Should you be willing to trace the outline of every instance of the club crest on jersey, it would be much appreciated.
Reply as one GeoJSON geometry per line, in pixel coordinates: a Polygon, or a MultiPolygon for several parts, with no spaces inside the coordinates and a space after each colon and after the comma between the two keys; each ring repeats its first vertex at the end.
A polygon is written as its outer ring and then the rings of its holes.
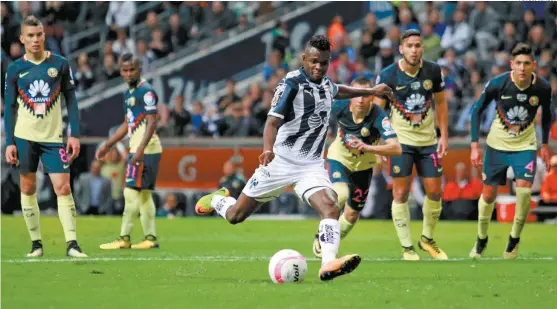
{"type": "Polygon", "coordinates": [[[411,89],[416,90],[420,89],[420,85],[421,86],[419,81],[411,83],[411,89]]]}
{"type": "Polygon", "coordinates": [[[537,106],[539,103],[539,98],[536,96],[531,96],[529,100],[529,104],[532,106],[537,106]]]}
{"type": "Polygon", "coordinates": [[[370,135],[370,131],[366,128],[365,127],[361,129],[361,135],[364,137],[368,137],[370,135]]]}
{"type": "Polygon", "coordinates": [[[156,100],[153,92],[150,91],[146,93],[143,98],[144,102],[147,106],[151,106],[155,105],[156,100]]]}
{"type": "Polygon", "coordinates": [[[274,95],[271,103],[272,108],[276,107],[280,99],[284,92],[286,87],[286,83],[281,83],[276,87],[274,95]]]}
{"type": "Polygon", "coordinates": [[[429,80],[425,80],[423,84],[424,89],[427,90],[431,90],[433,85],[432,81],[428,79],[429,80]]]}
{"type": "Polygon", "coordinates": [[[133,107],[135,104],[135,97],[131,97],[126,101],[128,101],[127,103],[128,105],[133,107]]]}
{"type": "Polygon", "coordinates": [[[525,102],[527,99],[527,95],[525,94],[517,94],[517,100],[520,102],[525,102]]]}
{"type": "Polygon", "coordinates": [[[336,179],[341,178],[341,173],[337,171],[338,172],[334,172],[332,176],[336,179]]]}
{"type": "Polygon", "coordinates": [[[51,77],[54,78],[58,76],[58,70],[55,68],[52,67],[47,70],[47,74],[51,77]]]}
{"type": "Polygon", "coordinates": [[[394,165],[393,168],[393,172],[396,174],[400,173],[400,167],[398,165],[394,165]]]}

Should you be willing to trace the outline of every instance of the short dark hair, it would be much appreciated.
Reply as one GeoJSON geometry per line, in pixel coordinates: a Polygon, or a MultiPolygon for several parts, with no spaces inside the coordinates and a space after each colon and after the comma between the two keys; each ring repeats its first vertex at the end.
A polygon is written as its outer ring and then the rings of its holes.
{"type": "Polygon", "coordinates": [[[42,22],[37,18],[33,15],[29,15],[22,23],[21,26],[41,26],[42,24],[42,22]]]}
{"type": "Polygon", "coordinates": [[[417,36],[421,37],[421,32],[418,30],[414,29],[411,29],[404,31],[402,35],[401,36],[401,42],[408,38],[412,36],[417,36]]]}
{"type": "Polygon", "coordinates": [[[134,59],[134,57],[132,53],[127,53],[123,54],[120,58],[120,61],[123,62],[133,61],[134,59]]]}
{"type": "Polygon", "coordinates": [[[321,51],[330,51],[331,49],[331,44],[328,38],[324,35],[313,35],[309,40],[306,45],[306,49],[308,49],[312,47],[317,49],[321,51]]]}
{"type": "Polygon", "coordinates": [[[373,84],[371,80],[363,76],[362,76],[355,78],[351,83],[351,85],[358,84],[363,85],[367,85],[372,86],[373,84]]]}
{"type": "Polygon", "coordinates": [[[527,55],[534,59],[533,51],[530,45],[529,45],[525,43],[519,43],[512,49],[511,54],[513,58],[514,58],[519,55],[527,55]]]}

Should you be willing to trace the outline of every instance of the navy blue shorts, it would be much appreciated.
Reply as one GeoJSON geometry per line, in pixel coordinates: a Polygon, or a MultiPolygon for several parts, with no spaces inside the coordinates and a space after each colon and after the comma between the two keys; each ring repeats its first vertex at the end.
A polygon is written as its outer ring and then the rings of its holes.
{"type": "Polygon", "coordinates": [[[341,163],[335,160],[328,159],[329,169],[329,177],[332,183],[336,183],[340,182],[348,184],[349,194],[346,204],[356,211],[361,211],[365,205],[367,198],[370,184],[373,174],[373,169],[371,168],[366,170],[353,172],[348,169],[341,163]]]}
{"type": "Polygon", "coordinates": [[[17,150],[19,163],[18,168],[21,173],[36,173],[38,168],[39,160],[42,162],[45,173],[70,173],[70,165],[64,143],[47,143],[31,141],[15,137],[15,143],[17,150]]]}
{"type": "Polygon", "coordinates": [[[507,176],[507,168],[512,167],[516,179],[520,179],[533,182],[536,169],[536,151],[532,150],[516,151],[500,151],[487,146],[485,154],[482,177],[484,184],[493,186],[504,185],[506,184],[507,176]]]}
{"type": "Polygon", "coordinates": [[[406,177],[412,175],[413,166],[416,165],[418,176],[425,178],[434,178],[441,177],[443,172],[442,161],[437,155],[437,144],[429,146],[413,146],[402,144],[402,155],[390,157],[391,176],[395,178],[400,177],[406,177]]]}
{"type": "Polygon", "coordinates": [[[145,154],[143,158],[143,162],[139,165],[135,166],[131,164],[134,153],[130,153],[128,160],[128,163],[126,167],[126,187],[130,188],[143,189],[154,190],[160,162],[161,157],[161,153],[155,154],[145,154]]]}

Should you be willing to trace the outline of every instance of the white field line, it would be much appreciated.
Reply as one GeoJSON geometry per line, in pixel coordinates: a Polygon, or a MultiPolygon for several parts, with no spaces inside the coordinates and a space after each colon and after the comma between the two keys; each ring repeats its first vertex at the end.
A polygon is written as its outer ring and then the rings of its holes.
{"type": "MultiPolygon", "coordinates": [[[[257,256],[252,257],[246,256],[185,256],[183,257],[101,257],[79,258],[61,258],[57,259],[47,258],[19,259],[8,259],[2,260],[2,263],[54,263],[77,262],[101,262],[124,261],[154,261],[158,262],[171,261],[198,262],[233,262],[256,261],[268,261],[271,257],[257,256]]],[[[518,260],[533,261],[553,261],[557,259],[554,257],[519,257],[518,260]]],[[[387,262],[402,261],[402,259],[386,258],[364,258],[363,261],[374,262],[387,262]]],[[[472,261],[472,258],[451,258],[445,261],[427,260],[422,260],[419,262],[443,262],[472,261]]],[[[495,261],[501,261],[505,259],[498,257],[487,257],[480,260],[495,261]]],[[[308,261],[320,261],[320,259],[314,258],[307,258],[308,261]]]]}

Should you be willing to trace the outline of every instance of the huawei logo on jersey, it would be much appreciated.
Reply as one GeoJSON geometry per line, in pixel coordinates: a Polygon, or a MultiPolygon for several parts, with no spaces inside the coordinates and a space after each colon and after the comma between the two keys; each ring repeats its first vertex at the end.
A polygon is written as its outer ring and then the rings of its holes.
{"type": "Polygon", "coordinates": [[[42,80],[36,80],[30,85],[29,89],[29,93],[32,97],[30,102],[37,103],[44,103],[48,101],[49,101],[50,87],[48,83],[42,80]],[[40,98],[36,96],[40,94],[40,98]]]}
{"type": "Polygon", "coordinates": [[[512,124],[524,121],[528,116],[528,112],[524,107],[520,106],[516,106],[512,108],[507,112],[507,116],[509,120],[512,124]]]}
{"type": "Polygon", "coordinates": [[[393,101],[391,105],[403,118],[407,120],[410,125],[417,127],[422,123],[422,120],[426,118],[430,109],[431,104],[431,100],[426,100],[424,96],[420,94],[415,93],[406,99],[405,104],[402,104],[396,100],[393,101]]]}
{"type": "Polygon", "coordinates": [[[529,126],[530,121],[528,121],[528,110],[521,106],[515,106],[510,109],[506,112],[500,107],[497,108],[497,113],[498,117],[506,131],[513,135],[517,135],[529,126]]]}

